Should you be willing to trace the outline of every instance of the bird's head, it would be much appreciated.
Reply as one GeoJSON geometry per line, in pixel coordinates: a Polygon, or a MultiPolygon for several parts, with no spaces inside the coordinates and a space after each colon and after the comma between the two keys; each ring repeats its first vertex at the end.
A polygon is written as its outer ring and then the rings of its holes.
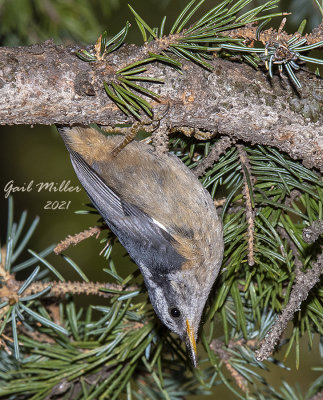
{"type": "Polygon", "coordinates": [[[208,279],[199,275],[193,270],[182,270],[170,273],[152,275],[148,269],[143,272],[150,300],[159,319],[173,332],[179,335],[181,339],[185,342],[189,355],[194,366],[197,367],[197,358],[196,341],[198,337],[198,331],[203,310],[212,285],[217,274],[217,267],[208,273],[208,279]]]}

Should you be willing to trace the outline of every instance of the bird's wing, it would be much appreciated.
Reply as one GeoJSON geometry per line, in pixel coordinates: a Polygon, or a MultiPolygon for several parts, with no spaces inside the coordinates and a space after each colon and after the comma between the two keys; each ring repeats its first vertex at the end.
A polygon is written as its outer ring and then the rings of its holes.
{"type": "Polygon", "coordinates": [[[72,164],[79,179],[91,200],[102,216],[111,230],[115,233],[119,240],[127,250],[132,258],[139,266],[144,265],[152,271],[166,273],[180,268],[186,260],[173,248],[176,242],[163,226],[153,219],[137,206],[122,199],[120,195],[110,188],[94,169],[76,152],[70,150],[70,155],[72,164]]]}

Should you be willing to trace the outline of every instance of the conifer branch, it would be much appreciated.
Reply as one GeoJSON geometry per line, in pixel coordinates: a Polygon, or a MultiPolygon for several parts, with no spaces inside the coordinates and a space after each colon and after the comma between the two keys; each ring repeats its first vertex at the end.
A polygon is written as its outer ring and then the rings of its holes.
{"type": "Polygon", "coordinates": [[[193,173],[198,177],[202,176],[206,171],[209,168],[217,161],[218,161],[219,157],[232,145],[232,141],[227,137],[222,137],[216,142],[214,146],[206,157],[194,168],[193,173]]]}
{"type": "MultiPolygon", "coordinates": [[[[50,291],[49,291],[46,296],[61,297],[67,294],[76,295],[84,294],[87,295],[94,295],[104,297],[109,297],[117,295],[124,291],[125,287],[113,283],[95,282],[59,282],[54,281],[50,282],[35,282],[30,285],[24,292],[24,297],[29,296],[33,294],[38,293],[42,291],[48,287],[50,287],[50,291]],[[103,291],[102,289],[106,289],[108,291],[103,291]]],[[[126,288],[127,291],[135,291],[139,289],[139,287],[133,285],[126,288]]],[[[23,283],[19,282],[17,283],[21,285],[23,283]]]]}
{"type": "Polygon", "coordinates": [[[308,296],[311,290],[319,281],[320,277],[323,273],[323,251],[318,257],[316,262],[313,265],[311,269],[303,273],[301,272],[297,273],[288,303],[282,312],[278,317],[273,326],[262,342],[260,343],[260,347],[256,352],[256,359],[260,361],[267,359],[273,352],[287,326],[288,322],[293,318],[295,313],[299,311],[302,303],[308,296]]]}
{"type": "Polygon", "coordinates": [[[254,195],[253,182],[253,178],[251,172],[251,168],[246,151],[242,145],[236,145],[240,158],[240,162],[242,166],[243,180],[244,180],[243,193],[245,199],[246,213],[246,219],[248,226],[247,234],[248,240],[248,262],[249,266],[253,266],[255,262],[254,259],[254,208],[253,201],[254,195]]]}
{"type": "Polygon", "coordinates": [[[92,236],[97,235],[96,237],[98,238],[98,235],[103,231],[101,230],[107,229],[106,227],[102,227],[94,226],[96,227],[91,227],[88,229],[72,236],[70,235],[65,239],[60,242],[53,250],[56,255],[57,255],[64,251],[71,245],[75,245],[88,238],[92,236]]]}
{"type": "MultiPolygon", "coordinates": [[[[272,146],[286,152],[293,158],[302,159],[305,166],[323,170],[322,128],[318,88],[319,78],[313,78],[310,73],[302,71],[298,72],[298,78],[306,83],[303,88],[301,101],[291,87],[282,90],[278,78],[274,77],[271,86],[262,72],[256,72],[246,65],[231,63],[225,60],[215,59],[210,61],[215,72],[202,71],[201,67],[182,59],[182,74],[160,62],[146,65],[148,75],[157,78],[163,77],[164,84],[141,82],[144,88],[158,87],[159,101],[150,98],[150,103],[156,114],[165,103],[170,105],[169,112],[163,117],[163,124],[170,130],[176,127],[186,126],[193,129],[228,137],[233,141],[238,140],[272,146]],[[172,83],[175,79],[177,83],[176,89],[172,83]],[[312,110],[312,114],[308,115],[306,110],[312,110]]],[[[3,82],[3,95],[0,99],[0,124],[84,124],[96,123],[100,125],[114,126],[119,123],[132,123],[133,119],[121,112],[116,104],[110,100],[102,88],[111,67],[138,53],[139,49],[134,46],[123,46],[109,55],[109,64],[86,63],[77,58],[69,49],[57,46],[50,42],[23,48],[0,48],[0,57],[6,64],[6,75],[1,78],[3,82]],[[14,83],[10,81],[8,77],[13,77],[14,83]],[[45,79],[49,74],[53,79],[45,79]],[[41,61],[38,54],[42,54],[41,61]]]]}

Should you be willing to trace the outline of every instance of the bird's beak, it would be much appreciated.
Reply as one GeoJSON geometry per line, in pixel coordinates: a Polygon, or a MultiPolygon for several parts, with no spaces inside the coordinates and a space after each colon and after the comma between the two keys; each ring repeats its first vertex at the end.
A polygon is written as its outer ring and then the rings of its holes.
{"type": "Polygon", "coordinates": [[[186,320],[186,328],[187,326],[186,332],[187,334],[185,342],[186,344],[187,349],[189,353],[189,355],[194,366],[195,367],[197,367],[197,354],[196,343],[195,339],[194,332],[188,320],[186,320]]]}

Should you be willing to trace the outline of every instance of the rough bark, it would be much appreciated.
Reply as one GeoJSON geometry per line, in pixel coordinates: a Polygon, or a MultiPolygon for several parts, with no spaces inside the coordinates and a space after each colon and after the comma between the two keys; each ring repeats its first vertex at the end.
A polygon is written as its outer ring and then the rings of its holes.
{"type": "MultiPolygon", "coordinates": [[[[322,80],[305,70],[297,74],[304,88],[298,93],[277,75],[270,83],[266,74],[247,65],[215,58],[212,62],[215,71],[210,72],[191,62],[181,60],[183,65],[182,74],[170,67],[160,63],[147,64],[147,75],[163,78],[164,84],[146,84],[150,88],[160,95],[160,104],[154,100],[148,99],[156,111],[163,104],[170,103],[170,108],[163,120],[163,124],[170,128],[179,127],[188,127],[205,130],[229,137],[233,140],[273,146],[288,153],[293,159],[301,159],[306,167],[323,170],[323,140],[322,107],[323,101],[322,80]]],[[[42,44],[17,48],[0,48],[0,124],[91,124],[112,125],[131,122],[106,95],[102,82],[115,79],[115,71],[121,67],[127,65],[139,55],[146,56],[144,47],[126,45],[109,56],[106,62],[87,63],[77,58],[72,49],[54,45],[50,40],[42,44]]]]}

